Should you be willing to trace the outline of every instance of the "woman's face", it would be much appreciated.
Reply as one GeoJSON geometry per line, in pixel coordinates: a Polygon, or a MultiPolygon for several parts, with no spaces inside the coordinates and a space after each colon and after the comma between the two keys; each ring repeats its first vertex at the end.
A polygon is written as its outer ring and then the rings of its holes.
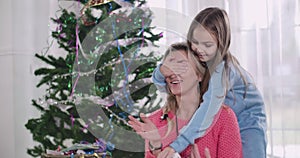
{"type": "Polygon", "coordinates": [[[211,60],[215,57],[218,48],[217,43],[215,39],[208,31],[201,26],[200,25],[196,27],[193,32],[193,36],[191,40],[191,47],[195,54],[198,56],[199,60],[203,62],[207,62],[211,60]]]}
{"type": "Polygon", "coordinates": [[[198,86],[201,79],[201,76],[197,75],[195,71],[195,69],[192,65],[191,62],[188,61],[187,54],[184,50],[179,50],[177,51],[173,51],[167,56],[165,60],[167,60],[177,62],[186,62],[188,67],[186,72],[179,75],[172,74],[166,78],[167,85],[169,88],[172,94],[177,95],[182,95],[188,93],[189,93],[192,88],[197,88],[197,84],[198,86]]]}

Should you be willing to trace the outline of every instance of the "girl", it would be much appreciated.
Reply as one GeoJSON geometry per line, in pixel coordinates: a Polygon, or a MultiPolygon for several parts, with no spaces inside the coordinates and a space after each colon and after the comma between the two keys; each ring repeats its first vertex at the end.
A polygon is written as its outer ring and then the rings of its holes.
{"type": "MultiPolygon", "coordinates": [[[[145,157],[150,158],[155,157],[178,136],[178,132],[182,127],[188,123],[194,112],[198,109],[200,101],[200,87],[199,82],[200,82],[204,71],[202,67],[194,56],[190,56],[188,60],[187,49],[188,51],[187,45],[179,43],[171,46],[166,52],[164,57],[164,61],[169,62],[175,60],[184,63],[186,63],[188,68],[185,73],[179,75],[171,74],[166,77],[166,87],[168,91],[168,95],[166,103],[164,107],[154,112],[149,117],[145,117],[142,113],[141,116],[143,123],[130,116],[130,121],[128,122],[136,131],[139,134],[146,140],[146,148],[145,157]]],[[[216,158],[225,157],[238,158],[242,158],[242,147],[238,124],[234,112],[229,108],[224,105],[218,111],[213,123],[205,135],[201,138],[196,139],[194,144],[189,146],[179,154],[182,158],[192,157],[197,158],[204,157],[205,148],[209,148],[211,157],[216,158]]]]}
{"type": "MultiPolygon", "coordinates": [[[[201,64],[205,66],[206,70],[201,85],[201,99],[200,108],[195,113],[187,126],[182,130],[177,138],[170,146],[160,153],[159,158],[164,158],[174,154],[176,152],[181,153],[189,144],[193,144],[198,137],[203,137],[212,124],[215,117],[223,102],[227,105],[230,106],[237,116],[243,145],[243,156],[246,158],[266,158],[266,118],[263,99],[250,76],[239,64],[237,60],[229,51],[231,37],[229,21],[227,14],[224,10],[217,8],[206,8],[199,13],[194,19],[190,27],[187,35],[187,39],[189,50],[189,56],[195,56],[201,64]],[[218,86],[221,82],[223,86],[218,86]]],[[[186,70],[186,64],[174,60],[171,62],[165,62],[154,71],[152,79],[155,84],[159,87],[163,87],[166,83],[165,78],[172,71],[178,74],[184,74],[186,70]]]]}

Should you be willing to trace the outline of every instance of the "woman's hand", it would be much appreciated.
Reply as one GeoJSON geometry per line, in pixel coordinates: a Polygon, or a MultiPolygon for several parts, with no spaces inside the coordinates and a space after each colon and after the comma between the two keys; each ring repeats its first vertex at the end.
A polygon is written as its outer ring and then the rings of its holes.
{"type": "Polygon", "coordinates": [[[204,155],[205,153],[205,158],[211,158],[211,156],[208,148],[205,148],[204,155]]]}
{"type": "MultiPolygon", "coordinates": [[[[192,147],[193,149],[192,148],[191,158],[201,158],[198,147],[196,144],[191,145],[194,147],[192,147]]],[[[208,148],[205,148],[204,152],[205,158],[211,158],[210,153],[208,148]]]]}
{"type": "Polygon", "coordinates": [[[128,122],[129,124],[136,132],[138,134],[144,139],[146,139],[150,141],[151,142],[160,142],[160,140],[161,138],[157,128],[150,119],[145,116],[145,114],[141,113],[140,116],[143,122],[142,122],[138,120],[132,116],[129,116],[129,120],[130,119],[128,122]]]}
{"type": "MultiPolygon", "coordinates": [[[[172,158],[176,155],[176,151],[172,148],[171,147],[167,147],[161,152],[160,152],[157,158],[172,158]]],[[[201,158],[199,152],[197,145],[193,145],[193,149],[191,154],[191,158],[201,158]]],[[[204,152],[205,158],[211,158],[210,153],[208,148],[205,148],[204,152]]]]}
{"type": "Polygon", "coordinates": [[[176,153],[174,149],[170,147],[166,147],[165,149],[158,154],[157,158],[173,158],[175,154],[176,153]]]}

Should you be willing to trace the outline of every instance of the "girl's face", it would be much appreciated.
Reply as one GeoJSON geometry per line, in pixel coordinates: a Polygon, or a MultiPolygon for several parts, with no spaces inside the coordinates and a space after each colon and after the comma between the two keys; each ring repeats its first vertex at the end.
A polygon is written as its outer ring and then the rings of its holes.
{"type": "Polygon", "coordinates": [[[191,40],[191,47],[194,52],[198,57],[201,62],[207,62],[211,60],[215,57],[218,48],[217,43],[215,39],[208,31],[201,26],[200,25],[196,27],[193,32],[193,36],[191,40]]]}
{"type": "Polygon", "coordinates": [[[176,50],[178,51],[173,51],[167,56],[165,60],[180,62],[186,62],[188,66],[188,68],[186,72],[179,75],[173,74],[166,78],[167,85],[169,88],[172,94],[176,95],[177,96],[181,96],[189,93],[192,89],[196,89],[198,87],[197,86],[201,80],[201,76],[196,74],[195,68],[194,67],[191,62],[192,61],[188,61],[187,53],[185,51],[181,50],[176,50]]]}

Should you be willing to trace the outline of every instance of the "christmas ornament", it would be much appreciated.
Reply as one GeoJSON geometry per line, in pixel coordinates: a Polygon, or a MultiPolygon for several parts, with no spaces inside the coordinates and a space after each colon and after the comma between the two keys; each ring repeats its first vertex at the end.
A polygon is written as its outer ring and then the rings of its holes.
{"type": "Polygon", "coordinates": [[[105,4],[110,2],[114,0],[89,0],[89,2],[87,4],[88,7],[97,6],[105,4]]]}

